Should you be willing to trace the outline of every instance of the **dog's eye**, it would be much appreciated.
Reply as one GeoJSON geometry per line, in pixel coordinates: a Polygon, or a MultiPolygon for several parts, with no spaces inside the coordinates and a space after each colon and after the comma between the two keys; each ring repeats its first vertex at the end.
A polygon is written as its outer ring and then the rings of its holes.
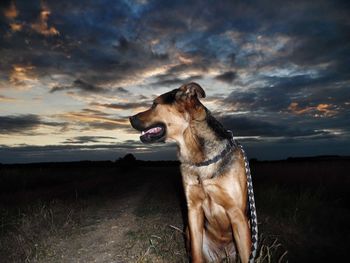
{"type": "Polygon", "coordinates": [[[158,103],[154,102],[153,103],[151,107],[152,109],[156,108],[157,104],[158,103]]]}

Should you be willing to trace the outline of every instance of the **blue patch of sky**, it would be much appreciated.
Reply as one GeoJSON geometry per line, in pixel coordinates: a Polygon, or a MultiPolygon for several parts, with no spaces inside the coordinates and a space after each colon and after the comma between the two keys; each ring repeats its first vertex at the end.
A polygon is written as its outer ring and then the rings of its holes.
{"type": "Polygon", "coordinates": [[[148,8],[147,1],[123,0],[124,4],[129,8],[131,16],[134,18],[139,18],[144,12],[144,11],[148,10],[148,8]]]}

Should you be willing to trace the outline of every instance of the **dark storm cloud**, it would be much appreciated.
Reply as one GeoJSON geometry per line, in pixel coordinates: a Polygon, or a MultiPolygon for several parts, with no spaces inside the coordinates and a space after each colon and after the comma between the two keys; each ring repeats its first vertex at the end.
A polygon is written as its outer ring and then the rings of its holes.
{"type": "MultiPolygon", "coordinates": [[[[344,136],[349,133],[350,47],[350,1],[286,1],[282,4],[278,1],[221,1],[217,3],[210,1],[72,1],[19,1],[14,2],[17,12],[4,13],[11,5],[10,1],[0,3],[0,84],[1,88],[16,87],[25,84],[24,78],[52,80],[55,85],[49,92],[69,91],[84,96],[88,93],[99,93],[102,97],[114,94],[128,96],[129,81],[135,81],[146,89],[182,84],[189,81],[210,79],[234,85],[231,93],[217,105],[222,109],[223,123],[241,135],[251,136],[297,138],[300,148],[306,140],[325,138],[336,143],[334,128],[344,136]],[[232,109],[247,113],[244,117],[227,116],[232,109]],[[166,66],[167,71],[157,75],[145,74],[166,66]],[[51,12],[42,20],[40,14],[46,8],[51,12]],[[19,77],[15,75],[16,67],[25,71],[19,77]],[[212,72],[221,72],[216,77],[212,72]]],[[[102,112],[86,109],[66,117],[87,129],[127,129],[128,123],[102,112]]],[[[0,131],[8,133],[20,130],[20,124],[26,130],[34,130],[41,125],[40,116],[28,115],[29,121],[22,120],[18,127],[11,123],[16,117],[19,123],[22,116],[6,116],[9,126],[0,125],[0,131]]],[[[95,106],[119,110],[135,109],[148,106],[148,99],[133,101],[122,103],[101,103],[95,106]]]]}
{"type": "Polygon", "coordinates": [[[47,126],[56,127],[62,130],[67,127],[67,123],[51,122],[44,121],[40,116],[32,114],[26,114],[24,115],[18,115],[0,116],[0,134],[19,134],[30,135],[36,133],[32,133],[41,126],[47,126]]]}
{"type": "Polygon", "coordinates": [[[104,104],[100,103],[91,103],[92,106],[97,106],[101,107],[114,109],[121,110],[130,110],[134,109],[150,107],[151,103],[152,102],[146,101],[148,102],[137,102],[119,103],[104,104]]]}
{"type": "Polygon", "coordinates": [[[50,93],[53,93],[58,91],[73,90],[78,90],[83,92],[94,93],[103,93],[108,92],[108,89],[101,87],[96,86],[83,81],[84,80],[76,79],[71,85],[67,86],[54,86],[50,91],[50,93]]]}
{"type": "Polygon", "coordinates": [[[66,122],[60,122],[46,121],[42,119],[39,115],[31,114],[23,114],[21,115],[16,115],[0,116],[0,134],[13,134],[30,136],[33,135],[39,135],[39,131],[36,131],[41,127],[50,127],[54,128],[59,132],[65,131],[68,127],[69,124],[66,122]]]}
{"type": "Polygon", "coordinates": [[[249,136],[272,137],[289,137],[320,136],[329,135],[329,132],[324,131],[320,130],[315,130],[310,127],[306,127],[292,119],[289,119],[287,123],[284,124],[280,123],[275,123],[259,119],[240,116],[225,116],[220,118],[224,127],[233,131],[236,136],[249,136]],[[293,122],[293,125],[288,124],[293,122]]]}
{"type": "MultiPolygon", "coordinates": [[[[162,1],[144,5],[136,4],[130,5],[123,2],[116,4],[107,0],[98,4],[91,1],[84,1],[84,4],[63,1],[55,2],[48,1],[47,4],[51,11],[49,23],[57,27],[61,34],[51,38],[46,38],[39,35],[28,38],[25,32],[14,33],[10,39],[2,39],[2,43],[17,49],[22,55],[20,60],[4,51],[8,60],[5,66],[28,61],[35,66],[37,74],[45,74],[64,73],[82,79],[94,86],[113,80],[122,80],[148,69],[168,62],[170,58],[167,49],[176,46],[184,54],[193,59],[192,63],[175,66],[169,71],[169,79],[160,80],[160,85],[169,85],[178,83],[176,74],[197,68],[205,72],[208,68],[217,66],[221,55],[225,55],[228,65],[233,65],[237,59],[237,53],[243,44],[248,42],[247,34],[259,32],[268,35],[279,34],[288,35],[295,39],[293,46],[286,46],[291,50],[286,57],[276,57],[265,60],[276,65],[280,64],[282,59],[296,62],[301,65],[331,62],[338,66],[346,65],[349,49],[347,38],[348,30],[346,24],[348,20],[336,6],[323,1],[323,8],[309,3],[301,3],[287,2],[278,8],[271,3],[270,5],[259,1],[252,3],[223,1],[217,6],[205,1],[199,5],[194,1],[170,3],[162,1]],[[235,30],[241,33],[242,38],[235,41],[240,44],[236,47],[223,42],[218,36],[228,30],[235,30]],[[317,12],[317,20],[308,18],[307,14],[313,14],[317,12]],[[201,12],[202,8],[210,5],[211,12],[201,12]],[[158,44],[151,46],[147,42],[158,39],[158,44]],[[44,49],[46,56],[38,56],[44,49]],[[328,10],[327,14],[322,13],[324,7],[328,10]],[[25,38],[29,39],[30,43],[26,45],[25,38]]],[[[39,3],[24,3],[20,1],[16,3],[23,20],[30,20],[30,14],[41,12],[39,3]]],[[[232,82],[234,74],[229,71],[216,79],[232,82]]],[[[68,86],[57,86],[58,89],[68,86]]]]}
{"type": "Polygon", "coordinates": [[[153,59],[162,61],[163,60],[165,61],[169,59],[168,54],[164,53],[158,53],[150,51],[149,50],[149,54],[145,54],[146,50],[145,51],[145,46],[140,43],[136,41],[132,41],[128,40],[124,37],[121,37],[117,42],[117,44],[113,45],[113,48],[123,55],[130,55],[130,58],[133,59],[137,60],[137,62],[138,62],[143,59],[143,56],[147,55],[149,59],[153,59]]]}
{"type": "Polygon", "coordinates": [[[334,85],[333,80],[328,73],[323,76],[314,77],[309,75],[299,75],[291,77],[266,77],[262,78],[267,84],[267,85],[246,91],[234,90],[224,101],[224,103],[232,104],[238,106],[240,110],[248,110],[254,112],[264,111],[265,113],[272,112],[287,111],[292,102],[297,102],[305,106],[311,105],[315,106],[321,103],[333,103],[345,105],[344,95],[345,97],[349,96],[348,84],[339,84],[335,88],[334,85]]]}
{"type": "Polygon", "coordinates": [[[152,160],[157,160],[161,159],[166,160],[172,160],[176,159],[176,149],[173,144],[168,145],[160,144],[149,146],[143,144],[139,141],[128,140],[123,143],[86,145],[87,144],[64,144],[58,145],[36,146],[25,145],[13,147],[3,146],[0,145],[0,162],[7,163],[19,163],[57,161],[55,162],[64,161],[97,160],[115,160],[126,155],[127,153],[131,153],[135,155],[137,159],[152,160]],[[156,152],[150,149],[156,147],[156,152]],[[134,150],[141,147],[142,149],[134,150]]]}
{"type": "MultiPolygon", "coordinates": [[[[24,40],[29,36],[24,32],[14,32],[10,40],[2,39],[2,44],[16,48],[22,55],[22,60],[32,62],[42,74],[51,74],[57,72],[64,72],[97,84],[108,80],[123,79],[134,74],[168,61],[169,59],[166,49],[173,46],[180,48],[187,54],[202,54],[201,67],[209,66],[220,57],[220,52],[226,53],[232,65],[232,56],[238,48],[219,41],[215,44],[215,37],[229,30],[235,30],[242,33],[243,43],[248,41],[244,34],[253,33],[262,33],[268,35],[279,34],[288,35],[296,38],[294,50],[288,58],[302,64],[324,57],[321,62],[333,61],[337,59],[345,61],[349,50],[347,38],[348,30],[347,23],[349,19],[344,15],[347,5],[340,2],[336,4],[322,1],[321,4],[286,2],[281,6],[273,2],[267,3],[262,1],[250,2],[239,2],[223,1],[215,5],[205,1],[199,4],[195,1],[178,2],[158,1],[143,5],[136,3],[104,1],[97,3],[88,0],[83,3],[64,1],[46,1],[51,11],[49,19],[50,25],[55,25],[61,35],[51,38],[44,38],[39,35],[30,37],[27,45],[24,40]],[[158,38],[159,42],[154,48],[149,46],[147,42],[158,38]],[[42,60],[38,58],[39,51],[46,50],[42,60]]],[[[29,22],[35,20],[41,9],[39,2],[16,1],[16,6],[20,13],[18,19],[29,22]]],[[[13,55],[10,60],[11,64],[21,61],[13,55]]]]}
{"type": "Polygon", "coordinates": [[[92,116],[96,116],[107,117],[109,116],[109,114],[99,110],[93,109],[85,108],[81,110],[82,115],[83,114],[87,114],[88,117],[90,113],[92,116]]]}
{"type": "Polygon", "coordinates": [[[95,143],[100,143],[105,141],[106,140],[115,140],[115,138],[114,137],[102,136],[78,136],[73,138],[67,139],[62,143],[67,144],[78,144],[95,143]]]}
{"type": "Polygon", "coordinates": [[[117,87],[115,90],[115,92],[123,94],[131,93],[129,91],[122,87],[117,87]]]}
{"type": "Polygon", "coordinates": [[[41,123],[40,117],[36,115],[28,114],[29,115],[9,116],[0,116],[0,134],[18,133],[22,133],[33,130],[39,127],[41,123]]]}
{"type": "Polygon", "coordinates": [[[156,78],[157,79],[156,81],[149,84],[150,87],[157,87],[172,86],[174,85],[179,86],[185,83],[191,82],[202,79],[204,77],[201,75],[195,75],[185,78],[181,78],[175,77],[175,75],[171,73],[167,73],[165,74],[157,75],[156,78]]]}
{"type": "Polygon", "coordinates": [[[236,77],[236,73],[232,71],[227,71],[229,72],[225,72],[216,76],[215,79],[219,80],[220,81],[225,82],[229,84],[231,84],[236,77]]]}
{"type": "MultiPolygon", "coordinates": [[[[330,1],[326,1],[320,6],[313,6],[309,4],[309,8],[304,11],[305,12],[309,11],[311,14],[311,8],[318,11],[317,16],[312,17],[300,14],[296,18],[286,29],[296,40],[293,44],[292,51],[287,58],[291,61],[299,65],[318,65],[324,63],[332,63],[328,66],[333,70],[336,69],[340,70],[345,65],[349,62],[350,48],[350,44],[347,40],[350,36],[349,18],[346,14],[349,10],[349,4],[344,1],[338,1],[334,2],[330,1]],[[327,9],[327,13],[323,11],[322,8],[327,9]]],[[[342,74],[346,73],[346,72],[342,70],[342,74]]],[[[349,74],[347,70],[347,74],[349,78],[349,74]]]]}
{"type": "MultiPolygon", "coordinates": [[[[55,74],[64,74],[77,79],[82,79],[93,86],[99,85],[112,81],[121,81],[141,73],[151,67],[163,64],[168,60],[167,54],[154,51],[135,36],[129,34],[129,24],[125,21],[135,14],[133,10],[125,4],[108,2],[96,4],[92,1],[74,4],[61,1],[57,3],[48,1],[47,5],[51,11],[49,18],[50,25],[55,25],[60,33],[56,36],[48,37],[40,35],[34,35],[27,31],[11,32],[10,28],[2,27],[3,35],[9,34],[8,38],[1,38],[1,45],[8,48],[1,50],[1,57],[7,57],[0,64],[8,76],[14,64],[29,64],[33,66],[36,75],[43,76],[55,74]]],[[[17,18],[28,23],[33,23],[27,15],[35,13],[32,7],[37,3],[17,1],[16,5],[21,15],[17,18]]],[[[36,14],[40,15],[40,7],[36,14]]]]}

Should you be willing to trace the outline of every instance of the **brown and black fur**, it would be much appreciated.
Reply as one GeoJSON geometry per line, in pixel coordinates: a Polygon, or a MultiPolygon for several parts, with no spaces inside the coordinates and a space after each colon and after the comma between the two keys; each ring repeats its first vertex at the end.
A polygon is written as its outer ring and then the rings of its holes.
{"type": "Polygon", "coordinates": [[[178,157],[181,162],[181,170],[188,211],[187,245],[189,249],[192,262],[220,262],[224,259],[237,260],[237,254],[243,263],[248,262],[251,251],[251,236],[246,212],[247,208],[247,184],[244,157],[239,148],[235,148],[220,160],[207,166],[199,167],[192,165],[212,158],[222,152],[231,136],[203,105],[199,99],[205,97],[205,91],[196,83],[189,83],[156,98],[152,107],[131,117],[130,120],[133,127],[140,131],[159,123],[165,126],[166,132],[161,141],[175,141],[178,146],[178,157]]]}

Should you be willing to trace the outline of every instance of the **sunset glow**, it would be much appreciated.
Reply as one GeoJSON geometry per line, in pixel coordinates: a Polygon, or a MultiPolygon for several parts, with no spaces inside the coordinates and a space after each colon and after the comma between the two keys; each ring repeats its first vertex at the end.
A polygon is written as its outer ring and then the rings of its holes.
{"type": "Polygon", "coordinates": [[[157,146],[142,145],[139,141],[139,134],[129,126],[128,117],[149,107],[156,96],[191,81],[199,83],[208,94],[203,102],[224,125],[244,143],[250,156],[262,159],[278,159],[290,156],[331,154],[342,155],[350,154],[349,130],[350,96],[349,58],[350,46],[348,39],[350,20],[347,7],[330,1],[297,3],[288,1],[281,5],[262,3],[258,1],[252,3],[224,1],[217,5],[203,1],[200,6],[192,1],[167,3],[163,1],[105,1],[6,1],[1,5],[0,54],[0,162],[56,161],[86,158],[89,151],[92,159],[114,159],[130,152],[143,159],[175,158],[176,149],[173,144],[157,146]]]}

